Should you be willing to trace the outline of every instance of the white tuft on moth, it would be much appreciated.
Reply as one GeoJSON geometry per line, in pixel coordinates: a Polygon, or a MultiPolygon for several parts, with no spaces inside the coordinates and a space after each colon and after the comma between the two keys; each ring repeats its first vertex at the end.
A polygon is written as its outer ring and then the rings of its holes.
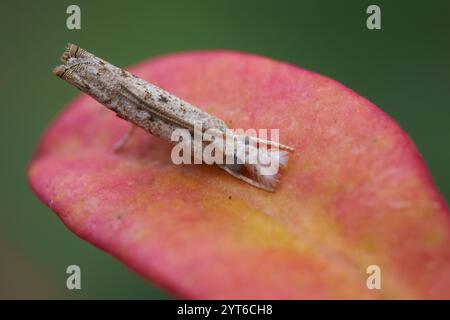
{"type": "MultiPolygon", "coordinates": [[[[117,114],[117,116],[133,124],[132,128],[114,145],[114,151],[122,147],[129,139],[137,126],[163,140],[172,142],[171,138],[174,131],[182,129],[188,130],[192,136],[200,125],[202,135],[208,132],[219,133],[223,135],[232,134],[232,140],[236,142],[233,148],[223,148],[225,158],[234,160],[213,163],[231,175],[251,185],[264,190],[274,192],[279,180],[279,171],[273,172],[267,170],[272,159],[283,168],[287,165],[289,154],[294,149],[274,141],[262,139],[250,135],[235,133],[222,120],[211,115],[170,93],[135,76],[130,73],[99,58],[74,44],[69,44],[61,57],[63,64],[54,68],[52,73],[86,93],[117,114]],[[250,154],[259,154],[255,161],[250,161],[250,154]],[[239,154],[238,149],[244,151],[239,154]]],[[[203,142],[204,146],[213,142],[203,142]]]]}

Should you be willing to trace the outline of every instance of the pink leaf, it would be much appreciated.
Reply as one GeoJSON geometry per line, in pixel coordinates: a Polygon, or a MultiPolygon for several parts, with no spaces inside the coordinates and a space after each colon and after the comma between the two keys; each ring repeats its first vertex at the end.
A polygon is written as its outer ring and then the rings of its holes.
{"type": "Polygon", "coordinates": [[[135,74],[173,93],[224,120],[233,128],[280,128],[280,142],[293,146],[295,150],[274,194],[259,190],[237,180],[215,167],[203,165],[175,165],[171,162],[169,145],[140,130],[120,153],[112,152],[112,145],[130,127],[127,123],[84,94],[71,103],[46,132],[29,167],[29,177],[32,188],[43,202],[56,212],[68,228],[84,239],[113,255],[146,278],[183,297],[204,298],[450,298],[450,224],[448,207],[437,191],[423,162],[410,139],[389,116],[365,99],[333,80],[286,64],[251,55],[229,52],[205,52],[178,54],[147,61],[132,69],[135,74]],[[370,264],[381,267],[381,290],[369,290],[366,285],[370,264]]]}

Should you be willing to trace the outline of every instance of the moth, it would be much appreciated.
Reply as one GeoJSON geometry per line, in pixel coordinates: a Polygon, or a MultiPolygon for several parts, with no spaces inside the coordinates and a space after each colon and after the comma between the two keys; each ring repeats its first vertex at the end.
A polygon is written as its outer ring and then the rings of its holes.
{"type": "MultiPolygon", "coordinates": [[[[140,127],[151,134],[163,140],[171,142],[172,133],[178,129],[187,129],[192,136],[197,127],[201,127],[202,133],[211,132],[219,134],[230,134],[229,128],[223,120],[213,116],[184,100],[138,77],[127,71],[117,67],[73,44],[68,44],[61,57],[62,64],[54,68],[53,73],[57,76],[90,96],[114,112],[121,118],[132,123],[132,127],[115,145],[116,150],[125,144],[131,136],[136,127],[140,127]]],[[[234,159],[231,161],[214,163],[234,177],[260,189],[274,192],[279,180],[279,172],[271,174],[264,174],[264,169],[267,169],[267,161],[260,160],[269,158],[277,160],[281,166],[287,166],[288,154],[293,148],[274,141],[262,139],[251,135],[232,134],[236,144],[231,148],[223,147],[225,157],[234,159]],[[253,152],[259,152],[260,157],[255,161],[249,161],[249,155],[253,152]],[[237,149],[245,151],[238,153],[237,149]]],[[[213,142],[203,142],[207,144],[213,142]]]]}

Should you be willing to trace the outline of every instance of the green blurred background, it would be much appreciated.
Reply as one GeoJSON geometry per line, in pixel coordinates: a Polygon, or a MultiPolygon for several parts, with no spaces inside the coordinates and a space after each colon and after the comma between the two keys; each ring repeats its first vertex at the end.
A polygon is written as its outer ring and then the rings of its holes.
{"type": "Polygon", "coordinates": [[[79,239],[67,230],[55,215],[32,194],[26,182],[25,169],[44,129],[78,91],[54,77],[51,72],[67,42],[74,42],[119,66],[126,66],[152,56],[179,51],[222,48],[251,52],[288,62],[332,77],[366,97],[388,113],[411,135],[425,159],[438,186],[446,199],[450,197],[450,154],[449,150],[450,120],[450,1],[322,1],[210,1],[1,1],[0,5],[0,65],[1,129],[0,276],[0,298],[171,298],[168,294],[146,282],[108,255],[79,239]],[[382,14],[382,31],[371,31],[366,28],[366,7],[371,4],[379,4],[382,14]],[[82,268],[82,291],[66,290],[66,266],[76,264],[82,268]],[[66,29],[66,7],[74,3],[81,7],[81,30],[66,29]]]}

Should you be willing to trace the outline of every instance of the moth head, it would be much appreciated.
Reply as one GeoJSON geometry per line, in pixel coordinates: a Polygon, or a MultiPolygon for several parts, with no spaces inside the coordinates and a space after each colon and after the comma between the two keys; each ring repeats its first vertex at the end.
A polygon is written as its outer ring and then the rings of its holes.
{"type": "Polygon", "coordinates": [[[53,70],[53,74],[67,82],[75,86],[79,89],[83,91],[85,91],[89,89],[89,88],[83,78],[78,71],[78,70],[81,66],[80,65],[70,64],[64,64],[56,66],[53,70]]]}
{"type": "Polygon", "coordinates": [[[61,57],[62,64],[57,66],[53,70],[53,74],[84,92],[90,93],[94,90],[97,95],[107,94],[105,89],[112,85],[112,79],[114,74],[106,67],[107,63],[103,60],[94,56],[90,53],[74,44],[69,44],[65,49],[61,57]]]}
{"type": "Polygon", "coordinates": [[[66,47],[62,55],[61,56],[61,60],[64,64],[65,63],[71,58],[84,58],[93,57],[93,55],[85,50],[81,48],[77,45],[69,43],[66,47]]]}
{"type": "Polygon", "coordinates": [[[58,66],[53,69],[53,73],[64,80],[71,82],[70,79],[73,73],[77,67],[84,58],[88,58],[94,56],[77,45],[69,43],[66,47],[62,55],[61,56],[61,60],[63,64],[58,66]]]}

